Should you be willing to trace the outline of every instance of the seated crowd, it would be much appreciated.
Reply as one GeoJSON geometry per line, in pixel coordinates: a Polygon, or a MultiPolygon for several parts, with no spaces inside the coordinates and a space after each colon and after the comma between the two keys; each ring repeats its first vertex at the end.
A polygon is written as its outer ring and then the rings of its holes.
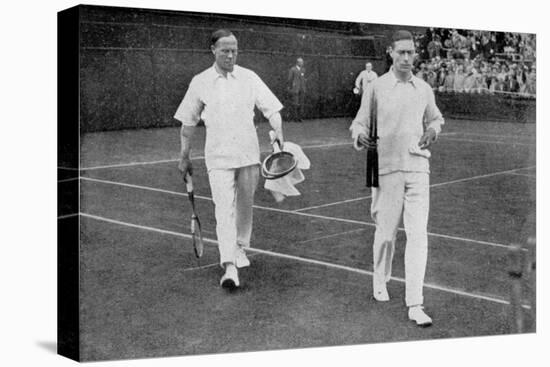
{"type": "Polygon", "coordinates": [[[461,31],[454,29],[447,29],[429,28],[424,35],[416,35],[416,43],[419,56],[415,65],[415,74],[426,81],[436,90],[448,92],[469,92],[488,93],[509,92],[532,96],[536,95],[536,42],[535,35],[531,34],[476,31],[461,31]]]}

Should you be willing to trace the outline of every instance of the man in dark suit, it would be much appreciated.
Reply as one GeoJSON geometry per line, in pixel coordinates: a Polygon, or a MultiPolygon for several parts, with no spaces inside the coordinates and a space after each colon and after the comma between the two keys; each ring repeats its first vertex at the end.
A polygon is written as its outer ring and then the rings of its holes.
{"type": "Polygon", "coordinates": [[[506,77],[504,87],[504,91],[515,93],[519,92],[520,86],[518,81],[517,78],[515,69],[512,68],[506,77]]]}
{"type": "Polygon", "coordinates": [[[289,119],[297,122],[301,122],[305,97],[306,85],[304,62],[302,58],[298,58],[295,65],[289,70],[288,81],[288,90],[291,96],[291,107],[289,113],[289,119]]]}

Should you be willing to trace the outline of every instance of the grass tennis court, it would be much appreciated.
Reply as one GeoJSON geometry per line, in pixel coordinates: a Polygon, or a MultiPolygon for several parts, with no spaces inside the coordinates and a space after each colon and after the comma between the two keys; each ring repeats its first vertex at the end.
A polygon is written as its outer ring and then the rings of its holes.
{"type": "MultiPolygon", "coordinates": [[[[199,264],[194,256],[189,231],[190,209],[176,164],[179,150],[179,128],[169,128],[84,134],[81,138],[80,206],[81,331],[83,360],[97,360],[340,345],[507,334],[514,333],[509,296],[509,254],[511,245],[525,242],[529,236],[535,236],[536,177],[535,125],[456,120],[447,120],[438,142],[432,149],[428,264],[424,292],[426,310],[433,318],[434,326],[423,330],[407,320],[404,304],[404,231],[399,231],[393,267],[393,279],[388,285],[391,301],[380,305],[372,299],[371,285],[373,224],[369,214],[370,192],[365,186],[365,155],[352,149],[348,129],[350,119],[327,119],[285,124],[285,139],[302,145],[313,166],[306,174],[306,181],[297,187],[303,195],[277,204],[263,188],[262,178],[256,194],[250,268],[239,271],[243,286],[231,294],[218,286],[222,271],[218,264],[213,208],[203,156],[204,129],[199,130],[193,151],[195,193],[207,246],[199,264]]],[[[258,129],[262,150],[268,153],[268,124],[259,124],[258,129]]],[[[526,332],[535,332],[535,320],[526,311],[526,332]]]]}

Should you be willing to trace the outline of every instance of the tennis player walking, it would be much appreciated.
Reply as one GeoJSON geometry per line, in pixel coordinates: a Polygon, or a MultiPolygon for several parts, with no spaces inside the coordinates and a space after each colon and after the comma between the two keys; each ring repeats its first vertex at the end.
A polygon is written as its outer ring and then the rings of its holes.
{"type": "Polygon", "coordinates": [[[280,111],[284,107],[254,71],[236,65],[238,50],[238,41],[231,31],[223,29],[214,32],[211,38],[211,49],[215,60],[214,65],[194,77],[174,117],[182,123],[181,136],[181,153],[178,168],[184,176],[193,171],[190,158],[191,141],[197,125],[202,118],[206,128],[205,159],[215,209],[216,231],[219,246],[220,264],[226,270],[220,281],[221,287],[234,288],[240,285],[237,268],[248,266],[250,263],[243,248],[249,247],[252,230],[252,209],[255,191],[259,179],[260,156],[259,143],[253,120],[255,105],[269,121],[279,140],[283,142],[282,124],[280,111]]]}
{"type": "Polygon", "coordinates": [[[435,98],[431,87],[425,82],[412,74],[412,66],[416,53],[412,34],[408,31],[396,31],[392,37],[391,54],[394,63],[388,72],[369,84],[363,96],[360,108],[350,127],[355,148],[360,149],[375,143],[369,137],[371,97],[376,100],[378,129],[379,187],[372,187],[371,214],[376,226],[373,249],[373,295],[376,300],[381,302],[389,300],[386,283],[390,280],[397,230],[402,218],[407,238],[405,253],[405,300],[408,307],[408,318],[421,326],[432,325],[432,320],[423,310],[423,287],[428,251],[427,228],[429,209],[429,161],[430,153],[427,149],[436,139],[444,122],[441,114],[435,103],[435,98]]]}

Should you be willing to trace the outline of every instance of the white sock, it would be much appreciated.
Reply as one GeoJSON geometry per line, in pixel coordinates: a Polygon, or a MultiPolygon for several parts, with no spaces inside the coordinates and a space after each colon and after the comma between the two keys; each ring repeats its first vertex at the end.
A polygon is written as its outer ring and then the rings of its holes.
{"type": "Polygon", "coordinates": [[[225,268],[226,271],[232,270],[236,270],[236,268],[234,264],[232,263],[226,263],[225,268]]]}

